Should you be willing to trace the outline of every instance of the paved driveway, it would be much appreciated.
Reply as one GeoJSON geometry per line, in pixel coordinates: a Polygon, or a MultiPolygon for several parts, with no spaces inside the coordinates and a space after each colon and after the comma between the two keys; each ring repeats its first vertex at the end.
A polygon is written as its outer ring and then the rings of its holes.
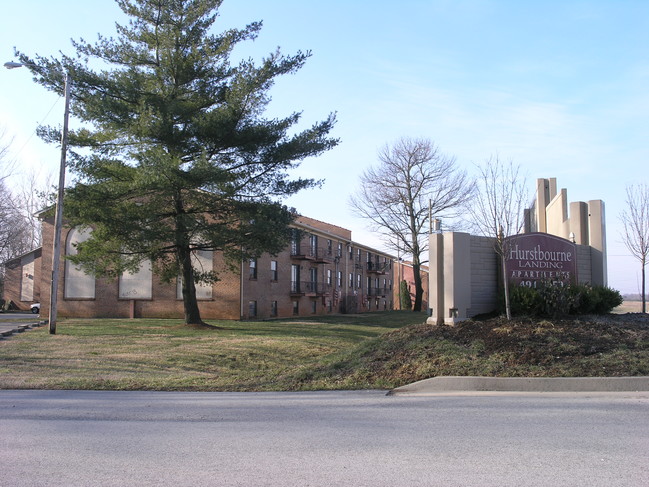
{"type": "Polygon", "coordinates": [[[0,339],[2,339],[4,335],[10,335],[10,332],[16,333],[27,327],[40,321],[39,315],[28,312],[11,312],[7,313],[0,313],[0,339]]]}

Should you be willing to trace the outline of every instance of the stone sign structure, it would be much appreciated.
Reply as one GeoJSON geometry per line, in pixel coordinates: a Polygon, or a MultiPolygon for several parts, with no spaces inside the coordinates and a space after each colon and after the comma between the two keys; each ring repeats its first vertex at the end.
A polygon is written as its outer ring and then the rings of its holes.
{"type": "MultiPolygon", "coordinates": [[[[557,193],[556,178],[537,180],[537,193],[534,205],[525,211],[525,228],[522,234],[510,237],[505,243],[506,271],[511,283],[515,285],[535,286],[542,279],[568,281],[598,285],[607,285],[605,222],[603,200],[568,203],[566,188],[557,193]]],[[[494,239],[460,232],[432,233],[429,239],[429,324],[452,324],[483,313],[488,313],[498,309],[498,287],[502,274],[500,259],[496,253],[494,239]]]]}

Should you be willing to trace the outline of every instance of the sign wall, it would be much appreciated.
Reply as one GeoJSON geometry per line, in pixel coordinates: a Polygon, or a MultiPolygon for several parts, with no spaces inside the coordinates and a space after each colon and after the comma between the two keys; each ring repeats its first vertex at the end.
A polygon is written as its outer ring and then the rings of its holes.
{"type": "Polygon", "coordinates": [[[504,246],[506,272],[511,283],[536,288],[542,282],[577,282],[576,245],[568,240],[544,233],[528,233],[509,237],[505,239],[504,246]]]}

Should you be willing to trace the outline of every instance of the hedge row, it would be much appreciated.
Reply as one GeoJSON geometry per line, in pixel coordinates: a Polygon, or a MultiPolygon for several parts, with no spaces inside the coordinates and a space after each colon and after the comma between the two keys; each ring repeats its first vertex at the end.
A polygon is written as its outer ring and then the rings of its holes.
{"type": "MultiPolygon", "coordinates": [[[[593,286],[586,284],[560,284],[544,282],[536,288],[521,286],[510,286],[510,303],[512,315],[527,315],[549,317],[586,314],[607,314],[622,303],[623,299],[619,291],[603,286],[593,286]]],[[[504,308],[504,298],[501,304],[504,308]]]]}

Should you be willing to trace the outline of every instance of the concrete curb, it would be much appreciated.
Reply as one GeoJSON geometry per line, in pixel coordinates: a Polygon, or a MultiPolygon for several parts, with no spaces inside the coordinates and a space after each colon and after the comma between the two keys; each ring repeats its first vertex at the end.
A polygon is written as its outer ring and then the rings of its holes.
{"type": "Polygon", "coordinates": [[[596,377],[542,378],[517,378],[477,377],[469,376],[465,377],[443,376],[420,381],[391,390],[387,395],[429,395],[447,392],[478,391],[523,392],[622,392],[649,391],[649,377],[596,377]]]}

